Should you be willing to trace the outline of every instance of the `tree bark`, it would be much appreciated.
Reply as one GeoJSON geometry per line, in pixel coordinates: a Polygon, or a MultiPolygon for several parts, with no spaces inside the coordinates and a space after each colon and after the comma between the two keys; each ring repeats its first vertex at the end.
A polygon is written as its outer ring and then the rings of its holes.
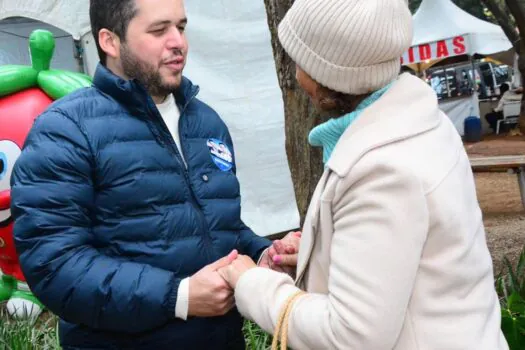
{"type": "MultiPolygon", "coordinates": [[[[492,13],[510,41],[513,45],[515,51],[518,55],[518,68],[521,74],[522,78],[521,86],[523,86],[523,79],[525,71],[525,47],[524,43],[525,33],[525,4],[523,0],[483,0],[484,4],[492,13]]],[[[517,129],[511,130],[511,134],[515,134],[519,135],[525,133],[525,94],[523,94],[519,122],[517,129]]]]}
{"type": "Polygon", "coordinates": [[[494,16],[498,23],[501,27],[511,43],[512,43],[515,50],[517,52],[519,51],[519,47],[520,39],[519,34],[516,29],[514,25],[514,21],[508,12],[503,10],[499,4],[499,2],[495,0],[483,0],[483,3],[494,16]]]}
{"type": "MultiPolygon", "coordinates": [[[[524,43],[525,31],[525,6],[523,2],[519,0],[504,0],[507,6],[509,11],[515,19],[516,26],[518,27],[520,40],[519,41],[519,45],[516,51],[519,57],[518,62],[518,68],[521,74],[522,78],[521,86],[523,86],[523,77],[525,77],[525,47],[524,43]]],[[[519,123],[518,127],[521,134],[525,133],[525,92],[522,99],[519,123]]]]}
{"type": "Polygon", "coordinates": [[[322,155],[321,149],[311,147],[308,143],[308,133],[319,121],[319,116],[310,102],[308,97],[298,85],[295,79],[295,64],[285,52],[279,42],[277,35],[277,28],[286,12],[295,0],[264,0],[271,37],[272,46],[279,84],[282,91],[285,111],[285,121],[286,151],[291,174],[302,227],[310,199],[323,170],[322,155]]]}

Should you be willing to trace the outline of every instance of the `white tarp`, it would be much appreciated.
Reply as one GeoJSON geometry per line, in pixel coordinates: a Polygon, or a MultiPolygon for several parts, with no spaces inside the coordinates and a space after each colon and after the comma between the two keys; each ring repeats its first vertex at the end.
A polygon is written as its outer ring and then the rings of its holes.
{"type": "MultiPolygon", "coordinates": [[[[81,46],[84,51],[84,65],[83,69],[86,74],[93,75],[98,59],[96,47],[92,39],[89,17],[89,0],[0,0],[0,21],[7,18],[16,17],[24,17],[52,25],[62,31],[70,34],[76,40],[80,40],[81,46]]],[[[57,46],[55,50],[55,56],[67,51],[61,49],[60,44],[57,40],[57,46]]],[[[56,30],[43,25],[40,29],[48,29],[56,35],[56,30]]],[[[8,41],[0,41],[0,50],[4,44],[9,45],[8,41]]],[[[13,51],[13,49],[8,47],[4,47],[4,52],[13,51]]],[[[60,65],[55,68],[67,69],[60,65]]],[[[73,52],[68,50],[67,55],[73,52]]],[[[9,43],[13,43],[11,39],[9,43]]]]}
{"type": "Polygon", "coordinates": [[[184,74],[201,87],[200,98],[214,108],[229,126],[235,145],[239,175],[242,191],[243,219],[259,234],[275,233],[299,227],[299,218],[290,173],[285,153],[284,110],[280,89],[278,85],[265,10],[264,1],[242,0],[224,0],[220,1],[200,0],[186,1],[186,9],[189,21],[187,35],[190,46],[188,64],[184,74]]]}
{"type": "MultiPolygon", "coordinates": [[[[242,218],[258,235],[266,235],[298,228],[299,220],[291,178],[285,152],[284,111],[281,93],[277,80],[265,10],[263,1],[243,0],[191,0],[185,2],[189,21],[187,34],[190,45],[189,60],[185,74],[201,87],[199,98],[211,105],[221,116],[229,127],[235,144],[239,179],[241,183],[242,205],[242,218]]],[[[15,16],[29,17],[51,24],[82,40],[87,73],[93,74],[97,61],[96,50],[89,28],[88,0],[0,0],[0,19],[15,16]]]]}
{"type": "Polygon", "coordinates": [[[477,94],[474,94],[468,97],[450,99],[439,102],[439,107],[449,118],[451,120],[461,136],[465,135],[464,134],[464,122],[466,118],[473,116],[479,117],[480,113],[479,102],[477,94]]]}
{"type": "Polygon", "coordinates": [[[412,59],[408,59],[408,54],[404,54],[404,64],[410,64],[422,61],[450,57],[460,54],[477,54],[488,55],[508,50],[513,47],[500,26],[478,19],[461,9],[450,0],[423,0],[413,18],[414,35],[412,45],[412,59]],[[460,45],[455,45],[452,50],[447,51],[448,55],[438,55],[439,42],[457,39],[465,41],[460,45]],[[425,57],[421,60],[418,53],[423,53],[427,50],[426,45],[431,45],[431,57],[425,57]],[[465,50],[461,50],[461,46],[465,46],[465,50]]]}
{"type": "Polygon", "coordinates": [[[14,64],[31,65],[31,61],[28,47],[29,37],[32,31],[38,28],[48,30],[54,34],[56,43],[52,63],[53,68],[74,71],[79,71],[78,62],[74,56],[75,47],[71,35],[51,25],[29,19],[21,19],[17,20],[7,19],[0,22],[0,65],[14,64]]]}
{"type": "Polygon", "coordinates": [[[0,20],[10,17],[26,17],[48,23],[71,34],[74,39],[79,39],[90,30],[89,13],[89,0],[0,0],[0,20]]]}

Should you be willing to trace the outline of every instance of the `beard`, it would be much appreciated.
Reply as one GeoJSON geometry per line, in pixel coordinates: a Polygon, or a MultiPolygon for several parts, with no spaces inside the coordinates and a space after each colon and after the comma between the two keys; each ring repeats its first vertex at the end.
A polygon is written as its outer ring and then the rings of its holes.
{"type": "Polygon", "coordinates": [[[176,90],[180,85],[180,81],[176,83],[166,83],[163,79],[160,73],[159,68],[147,62],[141,60],[134,54],[129,49],[126,45],[121,45],[121,63],[124,74],[131,79],[136,79],[141,83],[152,96],[165,96],[176,90]]]}

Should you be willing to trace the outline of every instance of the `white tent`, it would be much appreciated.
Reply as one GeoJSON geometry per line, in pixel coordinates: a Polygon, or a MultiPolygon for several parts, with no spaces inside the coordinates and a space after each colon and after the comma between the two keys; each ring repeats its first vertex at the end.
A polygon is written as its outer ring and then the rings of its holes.
{"type": "Polygon", "coordinates": [[[30,18],[51,24],[71,34],[77,40],[90,31],[90,27],[88,7],[89,0],[59,1],[11,0],[0,0],[0,19],[17,16],[30,18]]]}
{"type": "Polygon", "coordinates": [[[414,23],[414,35],[411,49],[403,55],[403,64],[411,64],[461,55],[472,55],[476,54],[489,55],[509,50],[512,46],[500,26],[481,20],[471,15],[457,6],[450,0],[423,0],[419,8],[413,17],[414,23]]]}
{"type": "Polygon", "coordinates": [[[28,39],[32,31],[36,28],[47,30],[53,33],[55,40],[55,53],[53,57],[53,68],[72,71],[80,71],[84,70],[80,60],[77,60],[79,51],[70,33],[64,31],[47,23],[32,20],[28,18],[17,17],[15,18],[10,18],[0,21],[0,65],[12,64],[21,65],[31,65],[31,61],[28,48],[28,39]]]}
{"type": "MultiPolygon", "coordinates": [[[[83,72],[93,75],[98,59],[96,49],[92,39],[89,17],[89,0],[77,0],[73,1],[59,0],[50,1],[42,0],[0,0],[0,20],[16,17],[21,17],[43,22],[45,25],[34,24],[35,28],[50,30],[57,37],[65,39],[61,34],[68,33],[74,40],[78,40],[84,54],[84,63],[83,72]]],[[[1,53],[13,55],[15,50],[12,46],[16,45],[21,64],[27,64],[28,57],[20,48],[25,47],[27,51],[27,44],[22,40],[8,42],[4,34],[0,49],[1,53]]],[[[57,58],[66,53],[71,58],[73,51],[71,44],[57,40],[57,45],[55,51],[54,67],[62,69],[69,69],[72,63],[62,56],[63,62],[57,62],[57,58]],[[67,51],[65,45],[69,45],[67,51]]],[[[16,25],[10,22],[6,32],[20,35],[19,39],[23,39],[29,35],[32,29],[27,21],[16,25]]],[[[12,60],[4,60],[4,64],[11,63],[12,60]]]]}
{"type": "MultiPolygon", "coordinates": [[[[299,217],[285,151],[284,110],[276,73],[265,9],[263,1],[243,0],[192,0],[185,3],[189,21],[187,35],[191,47],[185,74],[202,88],[199,97],[217,110],[229,127],[236,147],[237,165],[241,187],[243,220],[259,234],[264,235],[295,229],[299,226],[299,217]]],[[[85,72],[92,75],[98,62],[98,57],[89,25],[88,0],[0,0],[0,19],[19,16],[38,20],[56,27],[68,33],[81,42],[85,72]]],[[[0,51],[9,49],[9,43],[0,42],[0,51]]]]}
{"type": "MultiPolygon", "coordinates": [[[[511,49],[512,45],[500,26],[481,20],[461,9],[450,0],[423,0],[413,18],[413,38],[412,45],[402,57],[402,64],[408,66],[417,71],[421,71],[446,58],[463,55],[471,57],[476,54],[487,55],[500,54],[511,49]]],[[[460,135],[464,135],[464,120],[471,116],[480,116],[479,100],[477,94],[461,98],[448,100],[440,102],[440,107],[453,122],[460,135]]],[[[444,79],[448,81],[448,76],[444,79]]]]}

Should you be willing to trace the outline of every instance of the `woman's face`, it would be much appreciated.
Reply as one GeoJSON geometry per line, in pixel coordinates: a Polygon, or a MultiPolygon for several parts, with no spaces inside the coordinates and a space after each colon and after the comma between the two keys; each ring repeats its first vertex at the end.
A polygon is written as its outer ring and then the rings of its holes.
{"type": "Polygon", "coordinates": [[[317,83],[305,72],[297,65],[296,66],[296,79],[298,82],[300,86],[308,95],[312,100],[315,105],[317,105],[317,83]]]}
{"type": "Polygon", "coordinates": [[[297,65],[296,66],[296,79],[299,85],[306,93],[310,98],[315,108],[320,114],[322,116],[330,117],[331,118],[340,116],[354,111],[358,104],[370,94],[365,94],[358,96],[354,96],[334,91],[322,86],[318,83],[297,65]]]}

